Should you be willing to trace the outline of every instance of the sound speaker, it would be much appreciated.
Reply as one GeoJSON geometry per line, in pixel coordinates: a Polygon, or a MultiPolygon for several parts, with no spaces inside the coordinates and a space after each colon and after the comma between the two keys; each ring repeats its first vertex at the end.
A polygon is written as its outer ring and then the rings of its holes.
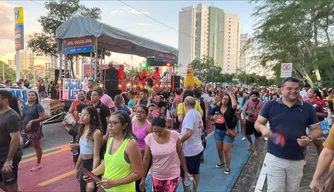
{"type": "Polygon", "coordinates": [[[120,90],[108,90],[107,88],[106,93],[108,95],[114,100],[115,96],[120,94],[123,92],[120,90]]]}
{"type": "Polygon", "coordinates": [[[174,76],[176,75],[172,76],[172,80],[171,83],[173,83],[172,87],[175,91],[176,88],[180,88],[180,76],[174,76]]]}
{"type": "Polygon", "coordinates": [[[110,80],[118,80],[118,70],[115,70],[107,69],[103,71],[104,77],[104,79],[105,81],[110,80]]]}
{"type": "Polygon", "coordinates": [[[118,90],[119,81],[117,80],[105,80],[104,84],[106,85],[104,85],[106,90],[118,90]]]}
{"type": "Polygon", "coordinates": [[[59,69],[55,69],[55,85],[59,84],[58,83],[59,76],[60,70],[59,69]]]}

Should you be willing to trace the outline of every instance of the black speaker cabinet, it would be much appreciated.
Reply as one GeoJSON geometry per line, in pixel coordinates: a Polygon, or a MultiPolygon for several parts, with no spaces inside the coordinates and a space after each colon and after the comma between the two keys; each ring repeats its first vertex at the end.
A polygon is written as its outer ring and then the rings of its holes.
{"type": "Polygon", "coordinates": [[[118,80],[105,80],[104,85],[105,83],[105,89],[108,90],[118,90],[119,82],[118,80]]]}
{"type": "Polygon", "coordinates": [[[105,69],[107,70],[103,70],[104,78],[104,80],[118,80],[118,70],[105,69]]]}
{"type": "Polygon", "coordinates": [[[177,89],[175,88],[180,88],[180,76],[172,76],[172,82],[171,80],[173,90],[177,89]]]}
{"type": "Polygon", "coordinates": [[[123,92],[120,90],[116,90],[118,89],[114,90],[106,89],[106,94],[109,95],[114,101],[115,96],[120,94],[123,92]]]}

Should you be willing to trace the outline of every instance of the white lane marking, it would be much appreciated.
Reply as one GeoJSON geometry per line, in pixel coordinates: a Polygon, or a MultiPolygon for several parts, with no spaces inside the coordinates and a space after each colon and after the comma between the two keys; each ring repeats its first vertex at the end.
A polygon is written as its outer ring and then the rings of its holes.
{"type": "Polygon", "coordinates": [[[258,179],[257,182],[254,192],[259,192],[263,191],[263,187],[266,179],[266,161],[267,153],[264,159],[264,162],[263,162],[260,174],[258,179]]]}

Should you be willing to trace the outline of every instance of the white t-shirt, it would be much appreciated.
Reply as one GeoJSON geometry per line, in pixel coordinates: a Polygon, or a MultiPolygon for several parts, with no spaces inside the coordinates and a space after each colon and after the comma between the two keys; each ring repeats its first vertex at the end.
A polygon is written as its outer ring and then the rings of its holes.
{"type": "Polygon", "coordinates": [[[184,156],[189,157],[197,155],[202,152],[204,148],[203,147],[201,139],[201,127],[203,128],[202,116],[201,115],[196,109],[190,109],[186,114],[182,123],[181,135],[183,136],[186,133],[186,129],[192,129],[193,131],[192,135],[189,139],[184,142],[182,146],[183,146],[184,156]]]}
{"type": "Polygon", "coordinates": [[[209,95],[205,93],[204,92],[201,96],[206,102],[210,102],[210,98],[211,99],[209,95]]]}
{"type": "Polygon", "coordinates": [[[307,98],[307,94],[306,90],[302,89],[304,90],[300,91],[300,95],[302,98],[304,102],[307,98]]]}

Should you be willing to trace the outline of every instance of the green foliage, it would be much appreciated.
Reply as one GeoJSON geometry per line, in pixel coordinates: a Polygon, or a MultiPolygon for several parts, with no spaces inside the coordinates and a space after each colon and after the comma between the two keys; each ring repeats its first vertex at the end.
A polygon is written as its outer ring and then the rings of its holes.
{"type": "Polygon", "coordinates": [[[16,79],[16,71],[11,68],[4,62],[0,60],[0,72],[1,70],[0,76],[2,76],[3,72],[3,68],[4,70],[4,75],[5,73],[4,78],[6,80],[11,80],[13,82],[17,82],[15,81],[16,79]]]}
{"type": "Polygon", "coordinates": [[[249,2],[257,4],[253,14],[257,21],[255,31],[252,43],[253,50],[257,53],[254,58],[259,61],[262,65],[268,66],[268,63],[271,63],[276,76],[275,81],[280,80],[280,64],[287,62],[293,63],[293,75],[303,80],[309,80],[312,84],[311,72],[316,69],[319,69],[323,80],[323,86],[334,86],[334,83],[332,75],[334,71],[334,53],[332,39],[334,36],[334,32],[332,29],[334,25],[334,1],[313,1],[293,0],[289,1],[281,0],[252,0],[249,2]]]}
{"type": "Polygon", "coordinates": [[[235,75],[235,78],[239,81],[235,81],[238,83],[250,85],[259,86],[268,86],[276,84],[274,83],[276,82],[272,79],[269,79],[265,76],[261,76],[254,73],[248,74],[247,74],[244,72],[240,72],[239,74],[235,75]]]}
{"type": "Polygon", "coordinates": [[[93,8],[88,8],[84,5],[80,5],[80,0],[62,0],[58,1],[53,0],[45,2],[45,7],[48,11],[47,16],[42,16],[37,20],[41,25],[43,29],[42,33],[35,33],[29,37],[28,46],[32,51],[38,55],[53,56],[57,56],[57,45],[55,37],[56,30],[61,24],[65,22],[69,19],[76,16],[88,16],[94,19],[101,19],[101,10],[95,7],[93,8]]]}
{"type": "Polygon", "coordinates": [[[211,57],[204,57],[203,59],[199,60],[195,60],[190,63],[189,67],[193,68],[195,71],[195,76],[197,76],[200,80],[208,82],[222,82],[238,84],[239,83],[256,85],[263,86],[268,86],[273,84],[273,80],[269,80],[264,76],[260,76],[254,73],[252,74],[247,74],[244,72],[230,74],[226,73],[224,74],[222,73],[222,69],[221,67],[216,65],[211,57]]]}

